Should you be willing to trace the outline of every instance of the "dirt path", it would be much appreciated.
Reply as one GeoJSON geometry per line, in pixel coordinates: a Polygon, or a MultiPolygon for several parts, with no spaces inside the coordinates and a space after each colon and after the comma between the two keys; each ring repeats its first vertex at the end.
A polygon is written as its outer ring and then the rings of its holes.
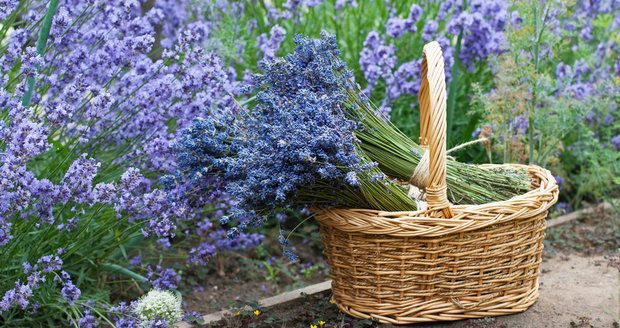
{"type": "Polygon", "coordinates": [[[543,273],[541,277],[540,299],[528,312],[500,319],[510,327],[569,327],[581,324],[589,328],[588,322],[595,327],[613,327],[613,323],[617,322],[620,309],[619,298],[618,269],[612,266],[609,260],[599,257],[593,257],[587,258],[574,255],[567,257],[559,255],[545,261],[542,266],[543,273]]]}

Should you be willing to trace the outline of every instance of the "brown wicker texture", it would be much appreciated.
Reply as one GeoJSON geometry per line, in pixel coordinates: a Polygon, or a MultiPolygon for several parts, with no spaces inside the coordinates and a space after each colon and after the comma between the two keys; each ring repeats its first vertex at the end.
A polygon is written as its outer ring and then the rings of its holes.
{"type": "Polygon", "coordinates": [[[557,200],[558,188],[550,172],[537,166],[509,165],[527,171],[532,179],[532,191],[509,200],[479,205],[451,205],[446,198],[446,137],[446,96],[442,53],[437,41],[424,46],[422,69],[422,81],[419,99],[421,114],[421,145],[429,148],[428,177],[425,177],[428,209],[422,211],[402,212],[387,212],[363,209],[334,209],[318,210],[315,217],[320,223],[324,250],[330,269],[334,301],[342,311],[356,317],[371,318],[384,323],[403,324],[422,322],[455,320],[518,313],[524,311],[535,302],[538,296],[538,281],[547,211],[557,200]]]}

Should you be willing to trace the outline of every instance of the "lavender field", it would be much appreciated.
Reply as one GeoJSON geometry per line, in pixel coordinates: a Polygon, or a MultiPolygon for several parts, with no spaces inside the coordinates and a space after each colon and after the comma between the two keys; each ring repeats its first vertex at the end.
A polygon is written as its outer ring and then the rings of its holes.
{"type": "Polygon", "coordinates": [[[613,0],[484,1],[480,0],[418,1],[362,0],[0,0],[0,327],[171,327],[181,320],[202,326],[202,315],[222,309],[250,307],[216,327],[373,327],[373,320],[357,321],[339,313],[333,303],[291,322],[274,315],[254,302],[261,298],[328,279],[328,266],[321,255],[323,246],[314,212],[325,209],[359,208],[391,212],[423,210],[443,190],[442,204],[465,205],[505,201],[529,191],[533,186],[526,172],[509,169],[484,169],[472,164],[518,163],[543,167],[551,172],[560,194],[548,211],[550,219],[605,202],[612,214],[588,223],[592,230],[548,231],[544,252],[596,250],[615,257],[620,248],[617,210],[620,187],[620,2],[613,0]],[[434,175],[413,183],[416,167],[429,158],[420,136],[421,77],[427,70],[422,48],[433,41],[441,48],[444,65],[447,165],[444,190],[432,184],[434,175]]]}

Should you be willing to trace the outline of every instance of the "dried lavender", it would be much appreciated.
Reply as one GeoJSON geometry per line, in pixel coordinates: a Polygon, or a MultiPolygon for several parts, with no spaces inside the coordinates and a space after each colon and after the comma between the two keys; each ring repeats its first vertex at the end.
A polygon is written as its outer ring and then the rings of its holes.
{"type": "MultiPolygon", "coordinates": [[[[263,63],[264,74],[253,78],[259,90],[256,97],[258,106],[233,116],[198,118],[191,127],[185,130],[177,145],[177,156],[186,180],[195,180],[207,175],[221,177],[227,191],[237,202],[233,209],[233,216],[243,229],[248,226],[260,224],[279,207],[325,206],[339,206],[399,209],[414,209],[415,205],[402,189],[388,182],[380,171],[361,154],[355,134],[358,124],[348,119],[338,103],[344,100],[342,93],[328,95],[308,84],[308,89],[280,88],[287,85],[302,85],[296,70],[304,69],[304,58],[295,58],[298,62],[278,60],[263,63]]],[[[341,77],[321,68],[319,63],[312,68],[316,74],[314,78],[333,84],[342,83],[341,77]]],[[[239,233],[232,229],[228,234],[236,238],[239,233]]]]}
{"type": "MultiPolygon", "coordinates": [[[[421,148],[390,123],[377,116],[376,109],[359,90],[345,64],[339,57],[339,51],[334,37],[323,33],[322,38],[314,40],[302,37],[296,37],[297,48],[294,53],[286,57],[286,62],[296,67],[286,79],[278,79],[276,83],[272,83],[273,92],[280,94],[291,94],[302,87],[320,91],[324,97],[334,99],[330,105],[343,111],[346,118],[364,127],[353,130],[361,142],[360,147],[370,159],[377,162],[382,171],[388,175],[405,181],[409,180],[422,154],[421,148]]],[[[529,191],[530,181],[525,173],[509,170],[486,170],[473,165],[464,164],[453,160],[448,160],[447,169],[448,197],[455,204],[476,204],[508,199],[513,196],[529,191]]]]}

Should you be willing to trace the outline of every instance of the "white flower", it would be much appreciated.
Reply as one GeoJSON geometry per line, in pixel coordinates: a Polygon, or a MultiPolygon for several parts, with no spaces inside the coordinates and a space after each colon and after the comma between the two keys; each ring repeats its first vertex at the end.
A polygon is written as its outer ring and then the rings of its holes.
{"type": "Polygon", "coordinates": [[[142,296],[136,303],[133,310],[134,313],[141,322],[143,327],[148,326],[151,321],[158,319],[165,320],[170,326],[181,320],[183,313],[181,299],[172,292],[171,291],[151,290],[147,294],[142,296]]]}

